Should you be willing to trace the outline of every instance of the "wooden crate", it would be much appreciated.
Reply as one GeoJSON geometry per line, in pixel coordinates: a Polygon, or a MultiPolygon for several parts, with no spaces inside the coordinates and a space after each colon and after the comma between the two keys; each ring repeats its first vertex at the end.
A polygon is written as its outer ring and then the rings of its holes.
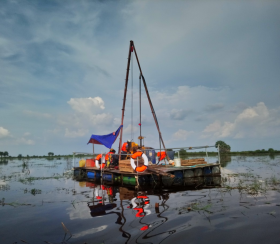
{"type": "Polygon", "coordinates": [[[132,168],[130,163],[130,159],[126,159],[128,160],[120,160],[119,163],[119,170],[123,172],[135,173],[133,172],[135,172],[133,168],[132,168]]]}
{"type": "Polygon", "coordinates": [[[207,164],[207,163],[204,158],[194,158],[196,159],[182,160],[181,161],[181,166],[190,166],[202,164],[207,164]]]}

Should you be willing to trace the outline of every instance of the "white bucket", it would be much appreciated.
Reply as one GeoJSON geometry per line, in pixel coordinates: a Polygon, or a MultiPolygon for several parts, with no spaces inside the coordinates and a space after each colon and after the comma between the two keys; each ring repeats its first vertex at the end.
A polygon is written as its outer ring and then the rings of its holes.
{"type": "Polygon", "coordinates": [[[181,159],[179,158],[175,159],[174,158],[175,166],[176,167],[180,167],[181,165],[181,159]]]}

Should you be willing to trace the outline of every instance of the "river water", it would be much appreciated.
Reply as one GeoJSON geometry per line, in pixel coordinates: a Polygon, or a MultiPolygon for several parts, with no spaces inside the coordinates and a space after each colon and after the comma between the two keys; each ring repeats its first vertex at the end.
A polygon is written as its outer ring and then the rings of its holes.
{"type": "Polygon", "coordinates": [[[275,243],[280,243],[280,156],[256,156],[252,157],[234,156],[222,157],[222,175],[216,184],[212,181],[196,187],[186,187],[180,186],[167,189],[161,189],[150,186],[144,189],[137,190],[133,187],[102,185],[91,182],[76,181],[72,179],[72,161],[66,159],[52,160],[40,159],[0,161],[0,244],[25,243],[73,244],[130,243],[275,243]]]}

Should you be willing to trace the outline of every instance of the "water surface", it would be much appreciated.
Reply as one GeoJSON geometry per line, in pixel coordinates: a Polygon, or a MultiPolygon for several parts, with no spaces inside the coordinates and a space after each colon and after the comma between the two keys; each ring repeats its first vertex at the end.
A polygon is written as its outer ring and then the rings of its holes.
{"type": "Polygon", "coordinates": [[[64,159],[57,160],[33,159],[26,161],[18,160],[0,161],[0,243],[69,243],[174,243],[279,243],[280,215],[280,184],[280,157],[258,156],[251,157],[235,156],[226,156],[222,160],[223,172],[220,180],[221,186],[212,183],[204,186],[192,189],[184,187],[180,187],[169,189],[161,189],[150,187],[138,190],[134,187],[102,185],[92,182],[79,182],[72,179],[72,161],[64,159]]]}

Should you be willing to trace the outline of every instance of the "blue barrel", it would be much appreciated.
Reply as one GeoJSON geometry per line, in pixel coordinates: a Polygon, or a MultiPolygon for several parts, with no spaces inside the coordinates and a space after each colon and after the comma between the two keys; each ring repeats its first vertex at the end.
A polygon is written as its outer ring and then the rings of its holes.
{"type": "Polygon", "coordinates": [[[111,173],[104,173],[102,176],[102,177],[104,181],[113,182],[113,178],[111,173]]]}
{"type": "Polygon", "coordinates": [[[211,167],[208,166],[208,167],[203,168],[203,171],[204,175],[211,175],[212,173],[211,167]]]}
{"type": "Polygon", "coordinates": [[[95,177],[95,172],[87,172],[87,177],[90,179],[94,179],[95,177]]]}
{"type": "Polygon", "coordinates": [[[175,175],[174,182],[173,180],[173,185],[182,185],[184,181],[183,178],[184,178],[183,171],[175,171],[173,174],[175,175]]]}
{"type": "Polygon", "coordinates": [[[96,180],[100,178],[100,172],[98,171],[91,171],[93,172],[88,171],[87,173],[87,177],[90,179],[95,179],[96,180]]]}

